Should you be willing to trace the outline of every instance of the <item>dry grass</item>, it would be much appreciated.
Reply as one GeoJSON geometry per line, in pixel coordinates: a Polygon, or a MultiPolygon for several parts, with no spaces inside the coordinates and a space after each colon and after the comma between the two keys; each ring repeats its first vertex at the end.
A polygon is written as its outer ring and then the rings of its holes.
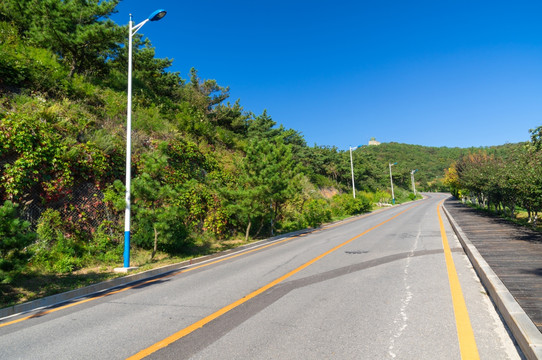
{"type": "MultiPolygon", "coordinates": [[[[114,268],[123,266],[120,264],[103,264],[79,269],[68,274],[47,273],[42,271],[35,270],[27,272],[18,277],[13,284],[0,284],[0,308],[8,307],[52,295],[84,287],[118,277],[124,276],[124,274],[114,273],[114,268]]],[[[190,256],[171,256],[164,253],[158,252],[152,260],[150,259],[151,251],[135,249],[131,251],[131,265],[139,267],[135,272],[141,272],[164,266],[178,263],[201,256],[218,252],[245,245],[246,241],[239,239],[218,241],[207,244],[196,253],[190,256]]]]}

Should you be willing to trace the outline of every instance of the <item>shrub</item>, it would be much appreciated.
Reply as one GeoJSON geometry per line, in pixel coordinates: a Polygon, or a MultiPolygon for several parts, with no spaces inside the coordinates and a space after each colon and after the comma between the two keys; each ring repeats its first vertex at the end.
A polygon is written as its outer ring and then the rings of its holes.
{"type": "MultiPolygon", "coordinates": [[[[228,223],[228,219],[227,214],[225,209],[221,207],[216,207],[218,208],[213,208],[208,211],[205,220],[204,219],[203,231],[212,233],[216,239],[223,239],[226,235],[228,223]]],[[[216,200],[215,203],[219,203],[216,200]]]]}
{"type": "Polygon", "coordinates": [[[17,205],[7,200],[2,207],[0,205],[0,283],[10,283],[25,267],[30,256],[30,252],[27,250],[27,246],[30,245],[35,238],[35,233],[30,231],[30,222],[20,220],[17,215],[17,205]]]}
{"type": "Polygon", "coordinates": [[[82,266],[83,262],[81,258],[82,251],[82,247],[71,238],[66,237],[62,231],[65,227],[59,212],[48,208],[41,216],[38,222],[37,228],[38,240],[34,247],[35,253],[33,259],[34,265],[44,268],[49,271],[60,273],[70,272],[82,266]]]}
{"type": "Polygon", "coordinates": [[[287,233],[306,228],[307,226],[303,218],[296,220],[289,220],[283,221],[278,224],[277,225],[277,231],[278,229],[280,233],[287,233]]]}
{"type": "Polygon", "coordinates": [[[366,197],[362,195],[358,195],[355,199],[349,194],[336,194],[332,199],[332,208],[334,216],[354,215],[359,214],[370,211],[372,207],[371,201],[366,197]]]}
{"type": "Polygon", "coordinates": [[[375,191],[377,192],[371,193],[365,193],[364,191],[363,195],[370,199],[372,203],[391,203],[391,194],[385,191],[379,190],[375,191]]]}
{"type": "Polygon", "coordinates": [[[154,247],[155,237],[156,235],[157,250],[163,251],[172,254],[178,253],[189,248],[192,244],[192,239],[188,238],[188,233],[183,221],[184,209],[174,206],[166,205],[159,208],[149,208],[145,209],[141,208],[133,216],[138,220],[133,222],[133,240],[134,244],[145,249],[151,249],[154,247]]]}
{"type": "Polygon", "coordinates": [[[94,259],[107,263],[117,263],[122,261],[123,249],[123,243],[115,238],[115,234],[120,234],[120,229],[116,229],[113,223],[110,221],[105,220],[100,225],[93,235],[92,239],[88,247],[88,253],[94,259]]]}
{"type": "Polygon", "coordinates": [[[67,147],[62,144],[62,138],[51,124],[43,121],[37,114],[9,113],[0,121],[0,157],[9,156],[14,160],[0,168],[1,185],[9,199],[18,199],[31,190],[37,188],[43,198],[47,201],[55,201],[66,194],[73,182],[73,175],[70,171],[68,163],[61,158],[67,147]]]}
{"type": "Polygon", "coordinates": [[[332,216],[332,212],[329,205],[327,201],[323,199],[311,199],[305,204],[303,216],[305,220],[307,225],[311,227],[316,227],[323,223],[331,220],[332,216]]]}
{"type": "Polygon", "coordinates": [[[402,203],[411,199],[410,194],[411,196],[411,192],[408,191],[398,187],[396,188],[395,189],[395,193],[396,203],[402,203]]]}
{"type": "Polygon", "coordinates": [[[38,91],[61,93],[65,92],[68,85],[68,70],[59,63],[56,55],[49,50],[28,46],[21,43],[16,29],[5,22],[0,22],[0,83],[4,83],[7,85],[28,87],[38,91]]]}

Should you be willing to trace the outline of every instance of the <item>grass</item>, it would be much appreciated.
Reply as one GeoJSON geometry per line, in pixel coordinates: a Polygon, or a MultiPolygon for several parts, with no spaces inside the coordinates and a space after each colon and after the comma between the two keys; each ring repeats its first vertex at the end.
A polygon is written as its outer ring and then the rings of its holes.
{"type": "MultiPolygon", "coordinates": [[[[42,271],[38,269],[33,269],[18,276],[12,284],[0,284],[0,309],[60,293],[80,288],[126,275],[113,272],[115,267],[122,267],[122,264],[111,264],[109,265],[98,265],[93,267],[83,268],[68,274],[60,274],[42,271]]],[[[132,249],[131,254],[131,265],[139,267],[132,274],[182,262],[187,260],[237,247],[252,242],[252,239],[247,242],[243,240],[229,240],[217,242],[207,243],[193,249],[191,255],[183,256],[172,256],[158,251],[153,260],[150,259],[151,251],[140,249],[132,249]]]]}
{"type": "Polygon", "coordinates": [[[528,228],[535,231],[542,232],[542,220],[536,222],[536,224],[530,223],[528,220],[528,212],[517,207],[514,213],[514,217],[507,216],[502,213],[492,209],[485,208],[473,203],[467,202],[466,205],[491,215],[499,217],[506,220],[523,227],[528,228]]]}
{"type": "MultiPolygon", "coordinates": [[[[118,264],[104,264],[80,269],[69,274],[60,274],[48,272],[38,269],[33,269],[18,276],[12,284],[0,284],[0,308],[3,308],[91,285],[126,275],[113,272],[115,267],[122,267],[118,264]]],[[[203,241],[193,248],[190,255],[182,256],[172,256],[165,253],[158,252],[151,261],[151,250],[135,249],[131,250],[131,265],[139,268],[132,273],[141,272],[173,264],[238,247],[253,242],[253,240],[246,242],[242,238],[222,241],[203,241]]],[[[350,214],[338,217],[333,217],[332,222],[343,220],[350,217],[350,214]]],[[[373,211],[380,207],[374,206],[373,211]]]]}
{"type": "Polygon", "coordinates": [[[506,218],[519,225],[530,228],[531,229],[540,232],[542,232],[542,221],[538,221],[534,224],[529,222],[528,215],[527,211],[519,210],[517,212],[516,210],[515,218],[511,218],[507,217],[506,218]]]}

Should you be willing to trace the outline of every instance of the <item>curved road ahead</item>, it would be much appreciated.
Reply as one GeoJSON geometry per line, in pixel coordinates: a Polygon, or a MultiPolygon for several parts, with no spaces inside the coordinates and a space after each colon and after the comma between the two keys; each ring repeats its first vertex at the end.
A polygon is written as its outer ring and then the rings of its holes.
{"type": "Polygon", "coordinates": [[[379,359],[520,359],[518,353],[440,209],[444,194],[428,194],[428,198],[323,227],[306,235],[260,243],[250,250],[192,266],[167,276],[97,297],[47,311],[0,319],[0,359],[124,359],[128,358],[167,359],[379,359]]]}

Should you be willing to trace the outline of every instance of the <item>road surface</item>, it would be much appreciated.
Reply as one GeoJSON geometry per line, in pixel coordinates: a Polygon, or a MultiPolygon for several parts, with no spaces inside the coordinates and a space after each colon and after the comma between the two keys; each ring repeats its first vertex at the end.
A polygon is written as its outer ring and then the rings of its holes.
{"type": "Polygon", "coordinates": [[[521,359],[520,355],[441,211],[440,204],[446,194],[428,194],[428,198],[323,227],[305,235],[261,242],[254,248],[186,268],[166,276],[91,298],[75,301],[69,304],[0,320],[0,359],[316,359],[521,359]]]}

